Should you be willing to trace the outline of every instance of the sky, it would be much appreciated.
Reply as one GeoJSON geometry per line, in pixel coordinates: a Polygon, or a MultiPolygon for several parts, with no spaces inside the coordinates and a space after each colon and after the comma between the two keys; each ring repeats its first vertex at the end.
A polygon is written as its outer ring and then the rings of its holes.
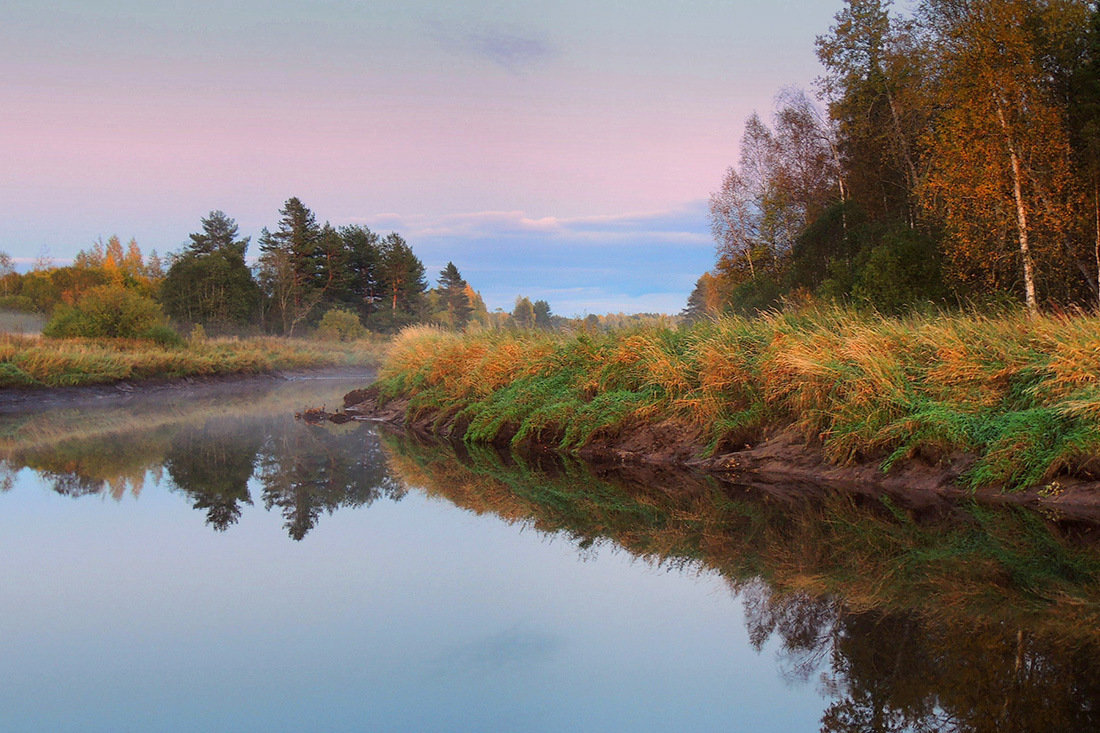
{"type": "Polygon", "coordinates": [[[263,227],[275,228],[283,202],[294,195],[332,225],[364,224],[381,233],[400,232],[424,263],[432,285],[450,260],[492,308],[510,310],[517,295],[547,300],[556,314],[679,312],[698,277],[715,262],[706,202],[735,158],[744,120],[755,110],[768,117],[776,93],[786,86],[810,88],[819,73],[813,38],[827,31],[843,0],[556,0],[552,2],[289,0],[193,0],[184,4],[141,0],[6,0],[0,13],[0,247],[25,265],[45,253],[61,264],[102,237],[135,238],[144,253],[177,251],[212,209],[226,211],[254,241],[263,227]]]}

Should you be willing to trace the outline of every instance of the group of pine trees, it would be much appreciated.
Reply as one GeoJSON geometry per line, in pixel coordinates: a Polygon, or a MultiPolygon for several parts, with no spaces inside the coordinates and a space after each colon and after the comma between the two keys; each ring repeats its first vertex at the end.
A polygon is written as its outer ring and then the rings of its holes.
{"type": "Polygon", "coordinates": [[[397,232],[383,237],[364,226],[335,227],[318,223],[315,214],[294,196],[284,203],[276,229],[263,229],[259,239],[259,258],[254,272],[245,261],[249,238],[239,238],[237,223],[219,210],[202,219],[202,231],[190,235],[191,242],[173,257],[160,289],[160,298],[168,315],[180,323],[198,323],[226,330],[260,322],[270,332],[293,335],[316,323],[324,312],[337,308],[357,314],[363,322],[385,332],[422,318],[427,289],[424,266],[397,232]]]}
{"type": "Polygon", "coordinates": [[[806,93],[789,89],[779,94],[771,125],[755,114],[746,122],[737,166],[731,167],[710,203],[712,229],[718,245],[717,266],[699,279],[685,312],[690,318],[727,311],[750,312],[773,307],[786,297],[813,296],[869,304],[884,312],[897,312],[926,301],[942,303],[1018,300],[1030,307],[1094,306],[1100,302],[1100,3],[1084,0],[919,0],[908,16],[891,14],[889,0],[847,0],[828,32],[817,39],[817,53],[825,71],[818,84],[824,112],[806,93]]]}
{"type": "Polygon", "coordinates": [[[89,293],[120,290],[154,301],[181,331],[200,324],[208,333],[271,333],[297,336],[315,328],[333,311],[357,328],[389,334],[408,324],[428,322],[460,330],[475,322],[484,327],[548,328],[561,325],[546,301],[517,298],[515,311],[489,313],[482,298],[466,281],[452,261],[439,274],[437,287],[429,288],[424,265],[398,233],[381,236],[361,224],[339,227],[318,223],[315,214],[296,197],[284,202],[276,229],[262,229],[256,262],[247,260],[250,238],[241,236],[236,222],[222,211],[212,211],[182,249],[169,255],[164,263],[154,252],[146,259],[133,239],[124,247],[117,236],[77,254],[71,266],[55,267],[42,262],[24,274],[17,272],[10,257],[0,252],[0,309],[54,313],[58,306],[72,307],[89,293]]]}

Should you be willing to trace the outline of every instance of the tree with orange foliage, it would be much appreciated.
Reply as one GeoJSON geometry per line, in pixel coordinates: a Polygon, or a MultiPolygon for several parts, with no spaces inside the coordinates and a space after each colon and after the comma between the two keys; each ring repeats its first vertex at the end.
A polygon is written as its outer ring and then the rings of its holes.
{"type": "Polygon", "coordinates": [[[1036,312],[1040,298],[1037,283],[1066,277],[1075,260],[1068,234],[1074,217],[1072,163],[1064,104],[1055,93],[1047,60],[1063,35],[1081,35],[1089,4],[1081,0],[924,0],[920,19],[927,33],[936,76],[931,81],[932,100],[939,114],[926,136],[927,168],[920,190],[925,206],[942,216],[949,238],[945,251],[956,278],[984,289],[1003,289],[1020,282],[1028,310],[1036,312]]]}

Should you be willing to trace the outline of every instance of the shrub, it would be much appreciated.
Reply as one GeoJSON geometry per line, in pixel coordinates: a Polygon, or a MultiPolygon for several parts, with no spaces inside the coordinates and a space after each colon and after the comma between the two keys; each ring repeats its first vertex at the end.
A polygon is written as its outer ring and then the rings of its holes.
{"type": "Polygon", "coordinates": [[[32,299],[23,295],[9,295],[7,296],[0,296],[0,310],[28,313],[32,313],[38,311],[32,299]]]}
{"type": "Polygon", "coordinates": [[[151,341],[161,346],[174,347],[184,346],[186,342],[184,340],[175,329],[166,324],[159,324],[150,327],[141,332],[138,336],[138,338],[151,341]]]}
{"type": "Polygon", "coordinates": [[[355,313],[338,308],[334,308],[325,313],[320,322],[317,329],[317,336],[322,339],[344,342],[356,340],[365,336],[366,331],[359,318],[355,313]]]}
{"type": "MultiPolygon", "coordinates": [[[[118,286],[106,285],[93,288],[85,293],[74,305],[59,305],[43,330],[43,334],[50,337],[127,338],[143,338],[157,327],[166,326],[166,320],[160,305],[151,299],[118,286]]],[[[155,331],[162,335],[163,331],[155,331]]]]}

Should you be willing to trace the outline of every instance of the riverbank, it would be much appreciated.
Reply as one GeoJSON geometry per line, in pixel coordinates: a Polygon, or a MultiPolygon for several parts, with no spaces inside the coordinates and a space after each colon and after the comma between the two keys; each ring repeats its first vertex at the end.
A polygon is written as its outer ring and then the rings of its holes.
{"type": "Polygon", "coordinates": [[[539,445],[592,459],[687,465],[740,479],[793,485],[825,482],[848,488],[951,494],[1016,492],[1013,501],[1097,503],[1100,474],[1100,319],[1093,317],[941,315],[886,319],[837,310],[819,310],[750,319],[728,319],[683,329],[650,328],[611,334],[483,333],[462,336],[424,327],[406,330],[396,339],[372,388],[348,395],[344,417],[383,419],[476,443],[539,445]]]}
{"type": "Polygon", "coordinates": [[[186,379],[201,380],[326,369],[367,368],[378,364],[383,344],[365,341],[348,343],[267,337],[242,339],[220,338],[189,342],[182,346],[161,346],[148,341],[121,339],[49,339],[12,335],[0,335],[0,386],[4,391],[1,400],[18,398],[21,394],[43,394],[57,388],[119,385],[123,390],[137,384],[152,386],[186,379]]]}

